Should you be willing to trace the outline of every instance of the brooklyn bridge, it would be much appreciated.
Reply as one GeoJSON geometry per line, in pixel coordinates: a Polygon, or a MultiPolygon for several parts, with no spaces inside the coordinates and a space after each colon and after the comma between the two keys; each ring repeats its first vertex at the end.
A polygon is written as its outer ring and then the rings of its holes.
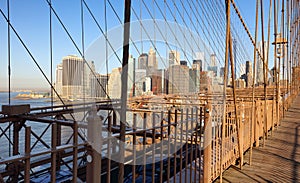
{"type": "Polygon", "coordinates": [[[231,0],[141,0],[137,1],[89,0],[60,1],[54,0],[34,1],[30,0],[18,1],[2,0],[0,6],[0,182],[30,182],[34,183],[55,182],[191,182],[300,182],[300,73],[299,56],[300,0],[255,0],[251,1],[231,0]]]}

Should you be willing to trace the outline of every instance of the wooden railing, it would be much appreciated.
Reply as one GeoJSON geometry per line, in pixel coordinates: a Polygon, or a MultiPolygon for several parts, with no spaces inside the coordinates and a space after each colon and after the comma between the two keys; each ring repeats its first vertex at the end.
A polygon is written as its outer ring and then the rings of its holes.
{"type": "Polygon", "coordinates": [[[239,96],[236,104],[237,106],[237,117],[235,117],[234,106],[233,101],[228,101],[226,105],[226,120],[223,139],[222,138],[222,116],[218,116],[218,121],[213,113],[214,108],[219,108],[223,106],[223,104],[211,104],[211,111],[210,120],[213,125],[212,131],[213,137],[204,154],[204,161],[204,165],[207,165],[207,161],[211,163],[211,166],[204,166],[204,176],[204,182],[209,182],[214,180],[220,176],[222,172],[234,164],[238,163],[243,165],[244,161],[244,153],[252,148],[252,146],[257,147],[261,145],[263,146],[268,137],[276,127],[280,125],[280,122],[283,117],[284,113],[291,105],[298,93],[298,91],[289,93],[283,102],[282,98],[286,94],[285,90],[281,95],[282,96],[279,101],[278,106],[277,105],[276,95],[272,95],[271,93],[267,96],[266,105],[267,109],[265,113],[265,103],[264,98],[255,96],[254,102],[247,96],[239,96]],[[277,109],[278,107],[278,118],[277,115],[277,109]],[[206,180],[205,177],[210,177],[206,180]],[[238,129],[238,124],[240,125],[238,129]]]}

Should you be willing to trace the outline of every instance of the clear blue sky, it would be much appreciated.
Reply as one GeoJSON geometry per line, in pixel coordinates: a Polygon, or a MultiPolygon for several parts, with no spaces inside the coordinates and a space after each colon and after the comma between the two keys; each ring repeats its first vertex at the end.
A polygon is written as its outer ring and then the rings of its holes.
{"type": "MultiPolygon", "coordinates": [[[[31,0],[22,0],[18,1],[10,1],[10,9],[11,23],[20,35],[46,74],[50,79],[49,28],[49,7],[46,0],[35,1],[31,0]]],[[[13,32],[11,30],[11,55],[12,77],[12,88],[49,88],[45,80],[13,32]]],[[[64,0],[52,0],[54,9],[58,14],[74,39],[79,48],[82,49],[81,44],[80,0],[74,0],[70,1],[64,0]]],[[[52,14],[53,30],[53,76],[55,76],[55,68],[57,64],[61,62],[62,57],[71,54],[79,54],[60,24],[54,14],[52,14]]],[[[7,24],[2,16],[0,16],[0,90],[7,89],[7,24]]],[[[235,0],[240,9],[252,34],[254,35],[255,0],[248,1],[242,0],[235,0]]],[[[85,9],[84,11],[85,37],[85,48],[88,48],[97,38],[101,37],[101,33],[85,9]]],[[[104,28],[104,1],[94,0],[86,0],[86,1],[98,20],[102,28],[104,28]]],[[[107,10],[108,30],[119,25],[119,21],[107,3],[107,10]]],[[[142,5],[142,17],[145,19],[150,18],[144,6],[139,1],[133,0],[132,4],[138,15],[140,12],[140,5],[142,5]]],[[[110,0],[120,17],[123,22],[123,6],[124,1],[118,0],[110,0]]],[[[6,1],[0,1],[0,8],[7,16],[6,1]]],[[[264,23],[267,27],[268,2],[264,0],[264,6],[266,18],[264,23]]],[[[116,35],[113,39],[122,43],[122,35],[116,35]]],[[[156,7],[156,18],[160,19],[162,18],[156,7]]],[[[148,51],[150,44],[144,44],[144,50],[148,51]]],[[[161,8],[163,8],[163,0],[157,0],[161,8]]],[[[137,19],[132,11],[132,21],[137,19]]],[[[149,3],[149,9],[153,10],[153,4],[149,3]]],[[[137,57],[136,52],[131,48],[132,53],[137,57]]],[[[105,54],[105,50],[99,50],[99,52],[105,54]]],[[[254,53],[250,53],[252,59],[254,53]]],[[[116,58],[111,59],[115,62],[116,58]]],[[[144,2],[152,2],[147,0],[144,2]]],[[[267,30],[264,34],[267,35],[267,30]]],[[[274,40],[272,35],[271,40],[274,40]]]]}

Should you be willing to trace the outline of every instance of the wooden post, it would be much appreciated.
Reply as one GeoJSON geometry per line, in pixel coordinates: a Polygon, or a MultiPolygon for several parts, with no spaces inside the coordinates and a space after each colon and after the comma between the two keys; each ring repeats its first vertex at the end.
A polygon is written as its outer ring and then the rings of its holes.
{"type": "Polygon", "coordinates": [[[254,124],[255,134],[255,147],[259,147],[259,135],[260,137],[259,128],[259,123],[261,118],[260,117],[261,113],[260,112],[260,102],[255,100],[255,115],[256,113],[255,118],[254,124]]]}
{"type": "Polygon", "coordinates": [[[210,117],[210,110],[211,108],[208,104],[207,107],[205,111],[204,128],[204,164],[203,169],[204,179],[204,183],[211,182],[211,156],[212,130],[212,125],[210,117]]]}
{"type": "Polygon", "coordinates": [[[56,162],[57,158],[56,154],[57,155],[56,151],[57,141],[57,125],[55,122],[53,125],[52,123],[52,128],[51,145],[52,149],[51,158],[51,183],[55,183],[56,181],[56,162]]]}
{"type": "Polygon", "coordinates": [[[26,158],[25,161],[24,178],[24,182],[30,182],[30,158],[31,142],[30,136],[31,134],[31,127],[26,127],[25,130],[25,154],[26,158]]]}
{"type": "Polygon", "coordinates": [[[86,179],[87,177],[87,182],[100,182],[101,180],[101,166],[102,160],[101,162],[102,139],[101,141],[102,135],[102,131],[101,127],[102,123],[101,119],[97,115],[96,106],[93,106],[87,119],[88,123],[87,130],[88,141],[90,145],[88,148],[88,153],[87,157],[88,161],[87,166],[87,174],[86,179]]]}
{"type": "Polygon", "coordinates": [[[77,121],[74,121],[73,132],[73,178],[72,182],[75,183],[77,183],[77,178],[78,176],[77,177],[78,172],[77,174],[78,168],[78,125],[77,121]]]}
{"type": "Polygon", "coordinates": [[[13,122],[13,155],[18,155],[19,153],[19,136],[20,122],[13,122]]]}
{"type": "Polygon", "coordinates": [[[244,124],[242,120],[242,115],[240,115],[244,112],[241,108],[240,106],[239,109],[240,113],[239,111],[240,116],[239,116],[235,119],[239,120],[240,128],[240,134],[239,132],[240,138],[239,137],[240,146],[240,150],[239,148],[240,154],[243,154],[240,157],[240,163],[241,167],[243,166],[244,162],[244,155],[243,157],[244,149],[244,124]]]}

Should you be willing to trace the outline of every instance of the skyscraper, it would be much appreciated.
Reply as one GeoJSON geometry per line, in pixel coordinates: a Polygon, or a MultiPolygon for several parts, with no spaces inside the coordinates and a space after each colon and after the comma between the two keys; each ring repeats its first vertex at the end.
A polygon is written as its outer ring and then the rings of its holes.
{"type": "Polygon", "coordinates": [[[196,68],[198,67],[193,67],[189,69],[189,92],[196,93],[194,92],[199,92],[200,88],[200,71],[196,68]]]}
{"type": "Polygon", "coordinates": [[[62,64],[58,64],[56,68],[56,78],[55,85],[55,89],[58,94],[58,95],[62,95],[62,78],[63,68],[62,64]]]}
{"type": "Polygon", "coordinates": [[[202,64],[202,60],[193,60],[193,66],[192,67],[200,71],[201,72],[204,70],[201,68],[203,68],[202,64]]]}
{"type": "Polygon", "coordinates": [[[90,78],[91,80],[91,87],[90,92],[91,92],[90,96],[93,98],[107,98],[107,86],[109,77],[108,75],[96,74],[96,76],[90,78]]]}
{"type": "Polygon", "coordinates": [[[82,98],[87,95],[89,95],[90,85],[90,78],[94,68],[94,64],[93,62],[89,62],[85,63],[83,59],[79,57],[73,55],[69,55],[69,56],[64,57],[62,63],[62,91],[63,97],[70,99],[75,99],[82,98]],[[90,66],[89,68],[87,65],[88,63],[90,66]]]}
{"type": "Polygon", "coordinates": [[[153,73],[151,82],[152,90],[153,94],[157,95],[159,94],[166,93],[165,88],[165,81],[166,83],[165,74],[166,76],[165,71],[164,69],[160,69],[158,70],[157,70],[153,73]]]}
{"type": "Polygon", "coordinates": [[[135,95],[138,96],[142,95],[145,91],[146,87],[146,79],[147,73],[146,69],[136,69],[135,72],[135,95]]]}
{"type": "Polygon", "coordinates": [[[121,97],[121,72],[122,68],[118,67],[120,68],[116,68],[112,69],[112,71],[109,77],[108,84],[108,93],[110,98],[115,99],[120,99],[121,97]]]}
{"type": "Polygon", "coordinates": [[[246,87],[251,87],[253,84],[253,72],[252,63],[250,61],[246,61],[246,87]]]}
{"type": "MultiPolygon", "coordinates": [[[[263,61],[257,53],[257,62],[256,77],[256,84],[259,84],[257,85],[264,83],[264,75],[263,68],[264,66],[263,61]]],[[[262,56],[263,54],[263,45],[261,40],[258,44],[258,48],[261,54],[262,56]]],[[[265,41],[264,47],[265,45],[264,52],[266,55],[267,51],[267,44],[265,41]]],[[[264,57],[265,59],[265,56],[264,57]]]]}
{"type": "Polygon", "coordinates": [[[147,69],[148,65],[148,57],[147,53],[142,53],[138,58],[138,69],[147,69]]]}
{"type": "Polygon", "coordinates": [[[197,52],[196,51],[194,60],[198,62],[199,64],[200,62],[200,68],[201,66],[200,71],[201,71],[205,70],[206,67],[205,62],[205,56],[204,52],[197,52]]]}
{"type": "Polygon", "coordinates": [[[210,66],[217,66],[216,61],[216,54],[211,54],[210,57],[210,66]]]}
{"type": "Polygon", "coordinates": [[[180,66],[181,65],[187,66],[187,61],[183,60],[181,60],[180,62],[180,66]]]}
{"type": "Polygon", "coordinates": [[[252,63],[250,61],[246,61],[246,72],[245,70],[246,74],[251,73],[252,75],[253,71],[252,73],[253,68],[252,67],[252,63]]]}
{"type": "Polygon", "coordinates": [[[169,52],[169,66],[176,65],[180,65],[180,53],[178,51],[172,50],[169,52]]]}
{"type": "Polygon", "coordinates": [[[169,67],[169,82],[168,86],[169,88],[169,92],[167,93],[171,94],[188,93],[189,91],[189,70],[188,66],[184,65],[173,65],[169,67]]]}
{"type": "Polygon", "coordinates": [[[151,46],[148,54],[148,66],[149,70],[151,73],[155,70],[157,70],[158,66],[156,55],[156,52],[155,51],[151,46]]]}
{"type": "Polygon", "coordinates": [[[135,79],[135,57],[134,59],[132,55],[129,56],[128,65],[128,93],[127,91],[129,97],[130,96],[134,96],[135,94],[135,85],[134,87],[135,79]]]}

